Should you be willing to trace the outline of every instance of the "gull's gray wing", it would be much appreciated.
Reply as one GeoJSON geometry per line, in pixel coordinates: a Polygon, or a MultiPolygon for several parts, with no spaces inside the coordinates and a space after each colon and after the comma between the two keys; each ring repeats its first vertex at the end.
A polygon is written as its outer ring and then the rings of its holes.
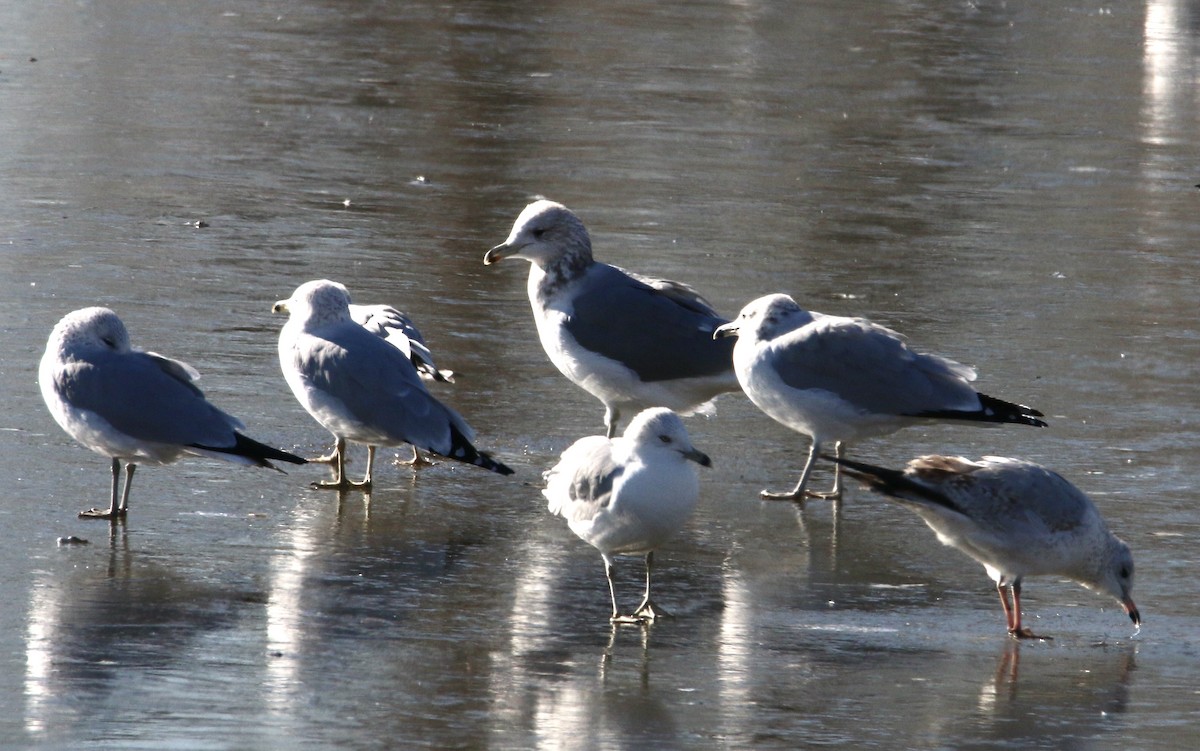
{"type": "Polygon", "coordinates": [[[715,317],[720,317],[715,309],[699,292],[689,285],[673,280],[659,279],[642,275],[617,266],[611,267],[643,283],[664,294],[676,302],[700,314],[715,317]]]}
{"type": "Polygon", "coordinates": [[[733,341],[728,339],[713,340],[713,330],[728,321],[717,316],[698,298],[682,294],[674,287],[655,288],[606,264],[596,263],[591,266],[576,286],[570,315],[564,326],[582,347],[626,365],[645,382],[714,375],[731,371],[733,341]]]}
{"type": "Polygon", "coordinates": [[[613,459],[612,442],[602,436],[592,436],[579,440],[564,452],[559,463],[545,474],[548,482],[546,492],[551,513],[561,515],[570,522],[586,521],[592,519],[598,512],[611,504],[614,485],[625,469],[613,459]]]}
{"type": "Polygon", "coordinates": [[[202,445],[217,448],[232,447],[236,441],[235,431],[242,427],[240,421],[212,405],[192,382],[197,372],[184,363],[154,354],[136,352],[97,352],[85,362],[75,362],[59,369],[56,377],[59,392],[72,407],[90,411],[100,416],[121,433],[141,441],[186,446],[202,445]]]}
{"type": "Polygon", "coordinates": [[[355,420],[394,440],[410,443],[445,454],[450,451],[450,429],[451,423],[470,441],[474,433],[459,414],[434,398],[426,389],[411,362],[397,349],[357,324],[345,322],[323,328],[320,337],[310,336],[300,338],[292,351],[294,365],[308,382],[325,395],[340,401],[355,420]]]}
{"type": "Polygon", "coordinates": [[[971,369],[949,360],[909,349],[899,334],[864,319],[816,315],[813,322],[770,341],[767,362],[787,385],[800,390],[819,389],[831,392],[865,411],[881,414],[916,416],[926,412],[952,410],[979,410],[980,404],[976,391],[968,384],[975,376],[971,369]]]}
{"type": "Polygon", "coordinates": [[[1000,533],[1034,530],[1051,534],[1069,534],[1085,525],[1090,517],[1098,515],[1093,504],[1085,494],[1058,474],[1035,463],[1000,457],[984,457],[980,463],[965,463],[941,457],[928,457],[911,461],[909,470],[916,480],[937,486],[954,500],[957,506],[983,529],[1000,533]]]}

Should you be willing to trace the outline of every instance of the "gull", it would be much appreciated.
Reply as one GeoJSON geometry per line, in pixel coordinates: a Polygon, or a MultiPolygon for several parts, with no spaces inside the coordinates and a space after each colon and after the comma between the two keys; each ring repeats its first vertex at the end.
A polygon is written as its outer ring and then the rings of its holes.
{"type": "Polygon", "coordinates": [[[821,494],[804,490],[823,443],[834,441],[836,456],[843,457],[845,444],[868,437],[884,435],[925,420],[956,420],[980,423],[1017,423],[1045,428],[1041,412],[979,393],[970,385],[977,375],[973,369],[942,357],[912,351],[900,334],[863,318],[838,317],[804,310],[787,294],[771,294],[747,303],[735,320],[716,329],[714,337],[738,336],[732,360],[743,390],[756,406],[780,423],[813,439],[809,454],[798,484],[789,492],[762,491],[761,497],[770,500],[794,500],[841,497],[840,475],[836,473],[832,490],[821,494]]]}
{"type": "Polygon", "coordinates": [[[459,414],[436,399],[426,389],[413,363],[398,349],[351,319],[349,293],[343,285],[327,280],[314,280],[300,285],[288,299],[275,302],[273,312],[290,314],[280,333],[279,354],[283,375],[300,404],[336,438],[336,480],[316,483],[314,487],[344,490],[351,488],[370,490],[376,446],[398,446],[404,443],[505,475],[514,471],[472,446],[474,432],[459,414]],[[345,475],[345,441],[368,444],[367,470],[362,482],[352,482],[345,475]]]}
{"type": "Polygon", "coordinates": [[[643,278],[593,259],[590,237],[580,218],[564,206],[546,199],[529,204],[519,215],[506,241],[487,251],[483,263],[490,265],[510,256],[531,262],[528,293],[541,343],[552,363],[570,380],[600,400],[605,406],[606,437],[614,437],[622,409],[639,410],[651,407],[666,407],[684,414],[712,411],[709,402],[722,393],[739,389],[731,359],[732,345],[713,341],[712,332],[725,322],[699,294],[683,283],[643,278]]]}
{"type": "Polygon", "coordinates": [[[1138,629],[1142,618],[1131,598],[1135,566],[1128,545],[1111,533],[1091,499],[1060,475],[1036,463],[1010,458],[985,456],[976,462],[960,457],[930,455],[911,460],[903,472],[833,457],[851,476],[863,480],[872,490],[893,497],[920,516],[943,544],[954,547],[982,564],[997,587],[1010,635],[1019,638],[1040,638],[1021,625],[1021,583],[1026,576],[1044,575],[1065,577],[1091,590],[1115,598],[1138,629]]]}
{"type": "Polygon", "coordinates": [[[156,354],[132,349],[125,325],[111,309],[90,306],[67,314],[53,328],[39,367],[39,388],[53,418],[67,433],[84,446],[111,459],[112,483],[109,508],[84,510],[79,516],[115,520],[126,516],[132,478],[138,464],[168,464],[186,455],[206,456],[242,464],[274,468],[269,459],[303,465],[304,459],[253,440],[238,432],[245,428],[240,421],[212,405],[194,384],[200,375],[191,365],[156,354]],[[117,500],[122,461],[125,465],[125,485],[117,500]]]}
{"type": "MultiPolygon", "coordinates": [[[[454,383],[454,371],[438,369],[431,352],[422,335],[409,316],[389,305],[364,305],[350,304],[349,309],[351,319],[368,331],[383,339],[396,348],[411,362],[422,379],[445,383],[454,383]]],[[[412,446],[413,457],[407,464],[415,467],[428,466],[433,463],[421,455],[419,448],[412,446]]],[[[313,462],[336,464],[339,457],[337,442],[329,454],[309,460],[313,462]]]]}
{"type": "Polygon", "coordinates": [[[612,623],[639,624],[667,614],[650,600],[650,585],[654,551],[679,531],[693,513],[699,494],[697,473],[688,460],[709,468],[710,458],[693,447],[680,416],[666,408],[651,408],[638,413],[620,437],[591,436],[580,439],[562,453],[560,461],[543,475],[548,484],[543,491],[550,512],[565,518],[571,531],[601,552],[612,601],[612,623]],[[620,616],[612,574],[614,555],[645,555],[645,593],[640,606],[630,615],[620,616]]]}

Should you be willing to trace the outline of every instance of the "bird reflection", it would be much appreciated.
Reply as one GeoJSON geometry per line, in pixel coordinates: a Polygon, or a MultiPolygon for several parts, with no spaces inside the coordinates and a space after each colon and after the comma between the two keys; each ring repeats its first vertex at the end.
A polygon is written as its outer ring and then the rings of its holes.
{"type": "MultiPolygon", "coordinates": [[[[132,552],[123,525],[110,525],[106,566],[94,566],[76,559],[68,570],[51,569],[37,572],[32,582],[25,637],[25,728],[33,737],[44,740],[70,736],[74,728],[92,725],[99,720],[119,720],[145,670],[160,671],[188,660],[193,643],[209,633],[228,627],[233,618],[227,601],[244,599],[244,594],[192,580],[132,552]]],[[[98,541],[78,550],[80,558],[94,556],[98,541]]]]}
{"type": "MultiPolygon", "coordinates": [[[[318,549],[318,526],[312,518],[319,512],[311,510],[307,512],[300,511],[290,525],[286,544],[281,546],[278,554],[272,557],[270,565],[270,590],[266,604],[266,645],[268,657],[266,677],[263,684],[271,710],[285,715],[289,713],[292,701],[300,690],[302,682],[300,675],[303,664],[303,648],[307,632],[304,621],[304,600],[311,562],[318,549]]],[[[338,517],[340,520],[345,492],[338,492],[338,517]]]]}
{"type": "Polygon", "coordinates": [[[622,629],[620,624],[612,623],[607,644],[602,653],[599,677],[601,685],[605,684],[614,661],[614,654],[618,651],[618,639],[636,640],[640,648],[638,652],[638,673],[642,688],[648,688],[650,683],[649,662],[649,647],[651,633],[654,627],[653,622],[643,622],[638,629],[622,629]]]}
{"type": "MultiPolygon", "coordinates": [[[[827,538],[829,555],[829,564],[833,571],[837,569],[838,540],[843,520],[842,508],[843,504],[843,498],[839,497],[831,501],[831,514],[827,538]]],[[[792,506],[797,525],[810,550],[814,549],[814,536],[808,529],[809,523],[806,517],[809,512],[808,504],[800,502],[794,502],[792,506]]],[[[820,537],[824,535],[823,531],[818,531],[816,536],[820,537]]]]}
{"type": "Polygon", "coordinates": [[[1123,714],[1128,708],[1131,678],[1135,667],[1136,645],[1130,644],[1114,649],[1102,647],[1066,655],[1040,644],[1006,640],[991,675],[982,683],[977,706],[982,714],[1000,721],[990,725],[994,734],[1012,740],[1037,737],[1041,743],[1052,737],[1071,737],[1092,730],[1095,716],[1123,714]],[[1024,669],[1022,665],[1022,649],[1026,651],[1024,669]]]}

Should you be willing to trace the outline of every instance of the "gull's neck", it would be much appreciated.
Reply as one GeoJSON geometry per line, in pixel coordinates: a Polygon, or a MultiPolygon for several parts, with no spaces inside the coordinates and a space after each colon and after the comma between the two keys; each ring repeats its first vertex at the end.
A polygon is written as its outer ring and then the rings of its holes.
{"type": "Polygon", "coordinates": [[[549,263],[532,263],[528,283],[528,290],[531,302],[536,306],[546,307],[551,304],[561,292],[582,277],[594,263],[589,250],[565,253],[549,263]]]}

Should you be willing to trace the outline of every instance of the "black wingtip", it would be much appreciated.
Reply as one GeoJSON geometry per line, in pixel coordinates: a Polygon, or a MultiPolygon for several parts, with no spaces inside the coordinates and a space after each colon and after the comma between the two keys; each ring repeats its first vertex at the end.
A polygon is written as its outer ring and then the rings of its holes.
{"type": "Polygon", "coordinates": [[[913,480],[902,470],[891,469],[825,454],[820,457],[838,464],[844,473],[862,482],[874,492],[900,499],[916,497],[923,500],[961,513],[962,511],[951,499],[936,490],[913,480]]]}
{"type": "Polygon", "coordinates": [[[982,408],[975,411],[948,410],[928,411],[911,416],[929,419],[943,419],[995,423],[1021,424],[1037,427],[1048,427],[1048,423],[1040,418],[1044,416],[1042,412],[1028,406],[1009,402],[983,394],[977,394],[982,408]]]}
{"type": "Polygon", "coordinates": [[[192,444],[196,448],[239,456],[252,460],[259,466],[274,469],[279,469],[270,464],[271,460],[287,462],[293,464],[307,464],[308,460],[289,452],[274,448],[250,438],[240,433],[235,432],[235,444],[231,447],[214,447],[197,444],[192,444]]]}
{"type": "Polygon", "coordinates": [[[846,474],[867,484],[871,489],[887,492],[889,488],[895,488],[907,484],[912,484],[904,476],[902,471],[890,469],[827,454],[821,454],[819,458],[838,464],[846,474]]]}
{"type": "MultiPolygon", "coordinates": [[[[477,466],[502,475],[509,475],[516,474],[514,470],[506,465],[492,458],[490,454],[479,451],[460,431],[451,427],[451,445],[449,453],[445,454],[448,458],[477,466]]],[[[426,447],[430,450],[439,453],[434,449],[426,447]]]]}

